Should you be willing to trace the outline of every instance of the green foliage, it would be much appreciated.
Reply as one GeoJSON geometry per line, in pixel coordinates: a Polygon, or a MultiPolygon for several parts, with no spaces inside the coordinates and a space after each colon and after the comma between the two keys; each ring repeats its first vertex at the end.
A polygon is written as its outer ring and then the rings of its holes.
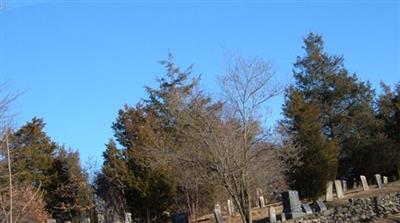
{"type": "Polygon", "coordinates": [[[311,101],[307,103],[302,94],[293,89],[287,91],[286,99],[286,103],[284,107],[284,113],[287,118],[283,123],[286,126],[292,140],[301,148],[300,159],[301,165],[296,165],[287,171],[289,186],[298,190],[301,197],[308,197],[316,199],[325,192],[326,185],[328,181],[336,178],[337,161],[338,149],[335,142],[327,139],[323,132],[323,125],[321,117],[321,113],[318,106],[311,101]]]}
{"type": "Polygon", "coordinates": [[[23,186],[26,185],[41,189],[43,193],[47,211],[55,218],[59,221],[79,219],[80,215],[87,212],[92,208],[92,198],[86,175],[80,166],[79,155],[77,152],[69,152],[64,149],[51,140],[44,131],[45,124],[43,119],[33,118],[32,121],[27,123],[9,137],[10,147],[12,158],[11,164],[14,177],[14,184],[23,186]]]}
{"type": "Polygon", "coordinates": [[[10,144],[10,149],[12,152],[12,172],[16,173],[17,181],[36,187],[46,187],[50,182],[50,176],[49,172],[51,168],[53,160],[53,154],[57,147],[57,145],[48,137],[44,131],[45,124],[43,119],[33,118],[32,121],[23,126],[10,136],[9,140],[10,144]]]}
{"type": "Polygon", "coordinates": [[[81,214],[88,214],[92,206],[92,197],[91,192],[87,183],[87,175],[83,173],[80,165],[78,152],[67,151],[63,148],[59,148],[54,158],[53,165],[50,172],[51,176],[51,183],[46,188],[45,199],[47,204],[47,208],[54,218],[60,221],[65,221],[70,220],[78,221],[81,214]]]}

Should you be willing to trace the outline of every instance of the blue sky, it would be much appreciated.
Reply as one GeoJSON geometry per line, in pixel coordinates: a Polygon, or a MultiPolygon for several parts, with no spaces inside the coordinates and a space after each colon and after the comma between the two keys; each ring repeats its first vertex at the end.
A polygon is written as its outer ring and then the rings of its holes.
{"type": "MultiPolygon", "coordinates": [[[[356,72],[362,80],[368,80],[378,89],[380,80],[392,85],[400,80],[399,9],[398,1],[199,1],[20,1],[2,0],[1,20],[1,82],[7,82],[8,88],[1,94],[23,92],[11,109],[18,114],[15,119],[15,127],[19,127],[35,116],[44,118],[47,123],[46,132],[57,142],[80,151],[83,161],[91,156],[100,161],[104,145],[113,134],[110,127],[117,115],[118,110],[125,104],[133,105],[146,96],[143,86],[155,86],[155,78],[164,74],[163,68],[156,62],[167,57],[168,50],[174,53],[177,63],[184,67],[193,63],[195,73],[202,74],[202,86],[208,91],[217,94],[218,88],[216,76],[224,72],[224,52],[232,52],[245,56],[258,56],[273,62],[276,72],[276,80],[285,83],[292,83],[292,66],[297,56],[302,55],[302,38],[310,31],[322,34],[325,40],[327,52],[344,55],[346,67],[352,72],[356,72]]],[[[271,116],[266,124],[272,126],[281,114],[282,96],[270,102],[271,116]]]]}

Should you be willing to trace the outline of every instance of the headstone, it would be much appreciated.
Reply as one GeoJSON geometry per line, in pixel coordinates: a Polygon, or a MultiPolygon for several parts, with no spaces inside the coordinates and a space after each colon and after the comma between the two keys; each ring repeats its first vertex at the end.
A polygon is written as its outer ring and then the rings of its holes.
{"type": "Polygon", "coordinates": [[[378,188],[383,188],[382,179],[381,175],[379,174],[375,174],[375,177],[378,188]]]}
{"type": "Polygon", "coordinates": [[[312,210],[308,203],[304,203],[303,205],[302,203],[302,207],[304,211],[307,215],[309,215],[313,214],[312,210]]]}
{"type": "Polygon", "coordinates": [[[387,176],[383,176],[383,184],[387,184],[388,182],[388,177],[387,176]]]}
{"type": "Polygon", "coordinates": [[[286,221],[286,217],[285,213],[282,212],[281,215],[281,222],[285,222],[286,221]]]}
{"type": "Polygon", "coordinates": [[[345,180],[340,181],[342,182],[342,188],[344,193],[347,192],[347,181],[345,180]]]}
{"type": "Polygon", "coordinates": [[[172,223],[189,223],[188,214],[186,213],[175,213],[171,215],[171,219],[172,223]]]}
{"type": "Polygon", "coordinates": [[[314,203],[316,204],[315,206],[317,211],[320,212],[326,211],[327,209],[326,205],[324,204],[322,200],[318,200],[314,203]]]}
{"type": "Polygon", "coordinates": [[[125,223],[132,223],[132,214],[130,212],[126,212],[125,215],[125,223]]]}
{"type": "Polygon", "coordinates": [[[70,221],[64,221],[64,223],[73,223],[70,221]]]}
{"type": "Polygon", "coordinates": [[[265,203],[264,198],[265,197],[261,196],[259,198],[260,207],[263,207],[261,208],[265,207],[265,203]]]}
{"type": "Polygon", "coordinates": [[[276,223],[277,221],[276,216],[276,212],[274,207],[272,206],[270,206],[269,209],[269,215],[270,223],[276,223]]]}
{"type": "Polygon", "coordinates": [[[300,203],[298,192],[294,190],[290,190],[286,192],[284,192],[283,191],[282,196],[283,212],[284,212],[286,217],[294,219],[299,218],[304,216],[304,213],[302,212],[301,205],[301,201],[300,203]]]}
{"type": "Polygon", "coordinates": [[[353,189],[356,189],[358,186],[356,178],[353,178],[353,189]]]}
{"type": "Polygon", "coordinates": [[[326,196],[326,201],[332,201],[333,199],[333,182],[331,181],[329,181],[327,185],[326,196]]]}
{"type": "Polygon", "coordinates": [[[363,175],[360,176],[360,177],[362,185],[364,191],[368,191],[369,189],[369,187],[365,176],[363,175]]]}
{"type": "Polygon", "coordinates": [[[105,223],[105,219],[103,214],[97,214],[98,223],[105,223]]]}
{"type": "Polygon", "coordinates": [[[54,219],[47,219],[47,223],[56,223],[56,220],[54,219]]]}
{"type": "Polygon", "coordinates": [[[342,184],[340,180],[336,180],[334,181],[336,193],[338,198],[340,199],[344,197],[342,186],[342,184]]]}
{"type": "Polygon", "coordinates": [[[224,223],[221,211],[220,206],[217,204],[214,209],[214,216],[215,218],[217,223],[224,223]]]}
{"type": "Polygon", "coordinates": [[[227,201],[227,206],[229,215],[233,215],[235,211],[234,208],[234,206],[231,200],[229,198],[227,201]]]}

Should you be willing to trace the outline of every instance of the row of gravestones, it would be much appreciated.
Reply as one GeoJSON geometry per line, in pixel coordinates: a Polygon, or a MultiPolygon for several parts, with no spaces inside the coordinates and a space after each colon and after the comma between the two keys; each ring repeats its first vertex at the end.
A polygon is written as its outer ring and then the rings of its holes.
{"type": "MultiPolygon", "coordinates": [[[[126,213],[125,214],[125,219],[124,223],[132,223],[132,214],[128,212],[126,213]]],[[[105,223],[105,219],[103,215],[102,214],[98,214],[97,217],[99,223],[105,223]]],[[[82,218],[80,221],[80,223],[90,223],[91,221],[91,219],[89,218],[82,218]]],[[[54,219],[47,219],[47,223],[56,223],[56,220],[54,219]]],[[[71,221],[66,221],[63,223],[71,223],[71,221]]],[[[114,222],[117,223],[123,223],[121,222],[114,222]]]]}
{"type": "MultiPolygon", "coordinates": [[[[297,218],[301,217],[305,215],[313,214],[313,210],[309,204],[307,203],[302,204],[299,198],[298,191],[290,190],[282,193],[283,212],[280,216],[280,221],[282,222],[286,221],[286,218],[297,218]]],[[[217,223],[222,223],[224,222],[220,206],[216,204],[214,211],[214,216],[217,223]]],[[[320,199],[314,203],[314,211],[321,212],[327,210],[326,205],[320,199]]],[[[277,222],[277,217],[275,207],[270,206],[268,210],[269,216],[269,222],[273,223],[277,222]]]]}
{"type": "MultiPolygon", "coordinates": [[[[326,201],[332,201],[333,199],[333,185],[334,183],[337,198],[340,199],[344,197],[344,195],[347,191],[347,181],[345,180],[335,180],[334,182],[330,181],[327,185],[326,196],[326,201]]],[[[375,174],[375,180],[378,188],[383,188],[385,184],[389,183],[388,182],[388,177],[384,176],[383,177],[379,174],[375,174]]],[[[363,175],[361,175],[360,178],[363,189],[365,191],[369,190],[369,186],[366,177],[363,175]]],[[[353,190],[354,189],[358,187],[357,182],[354,178],[353,190]]]]}
{"type": "MultiPolygon", "coordinates": [[[[280,221],[283,222],[288,218],[297,218],[301,217],[305,215],[313,214],[313,209],[317,212],[322,212],[326,210],[326,206],[322,200],[318,200],[313,203],[314,208],[312,209],[308,203],[302,204],[299,198],[297,191],[290,191],[282,193],[282,203],[284,208],[283,212],[280,216],[280,221]]],[[[336,180],[333,182],[329,182],[328,184],[326,196],[326,201],[333,201],[333,185],[335,185],[336,194],[339,199],[344,197],[344,195],[347,191],[347,180],[336,180]]],[[[173,223],[188,223],[188,217],[186,213],[181,213],[172,215],[171,218],[173,223]]],[[[224,223],[220,204],[215,204],[214,215],[217,223],[224,223]]],[[[266,203],[264,198],[262,195],[262,189],[257,189],[256,191],[258,199],[257,207],[266,207],[266,203]]],[[[385,175],[383,178],[379,174],[375,174],[375,179],[379,188],[383,188],[383,184],[388,183],[388,179],[385,175]]],[[[268,210],[269,214],[270,222],[277,222],[277,217],[275,209],[273,206],[270,206],[268,210]]],[[[235,214],[235,208],[232,201],[228,199],[227,202],[227,208],[229,216],[235,214]]],[[[367,181],[365,176],[360,176],[360,177],[364,192],[369,189],[367,181]]],[[[355,179],[354,182],[353,188],[357,188],[357,183],[355,179]]]]}

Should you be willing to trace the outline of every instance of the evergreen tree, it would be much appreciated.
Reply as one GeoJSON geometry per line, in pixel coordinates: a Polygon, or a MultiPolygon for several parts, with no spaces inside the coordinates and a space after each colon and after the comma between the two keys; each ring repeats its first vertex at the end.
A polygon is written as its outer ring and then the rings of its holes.
{"type": "MultiPolygon", "coordinates": [[[[378,142],[379,136],[376,132],[379,128],[379,123],[376,119],[373,107],[373,102],[374,92],[371,88],[369,83],[365,83],[359,80],[355,74],[350,74],[344,66],[342,56],[332,56],[325,52],[324,47],[324,43],[321,36],[311,33],[304,39],[306,54],[302,57],[298,57],[294,67],[295,85],[288,89],[285,105],[286,126],[289,136],[298,135],[293,139],[303,147],[306,152],[310,146],[302,140],[314,140],[318,141],[320,137],[324,137],[326,142],[330,142],[335,149],[329,149],[332,153],[328,155],[332,163],[331,168],[334,168],[327,171],[326,175],[332,178],[327,180],[334,180],[336,176],[352,178],[360,174],[366,174],[366,171],[360,163],[360,155],[371,148],[373,144],[378,142]],[[303,101],[311,106],[311,104],[317,108],[314,115],[320,119],[320,132],[322,132],[322,136],[318,134],[307,136],[296,132],[306,130],[297,128],[291,120],[295,118],[289,110],[298,110],[297,105],[292,101],[295,97],[290,94],[295,93],[301,95],[303,101]],[[314,139],[301,139],[297,136],[306,137],[314,137],[314,139]],[[334,154],[338,155],[335,162],[334,154]]],[[[305,122],[307,118],[299,118],[298,122],[305,122]]]]}
{"type": "Polygon", "coordinates": [[[384,164],[385,164],[385,174],[390,175],[395,175],[400,176],[400,82],[396,85],[393,91],[389,86],[382,83],[383,93],[379,97],[377,101],[377,118],[382,121],[382,130],[386,137],[384,139],[386,140],[378,147],[383,149],[385,153],[380,153],[382,157],[385,162],[378,162],[384,164]]]}
{"type": "Polygon", "coordinates": [[[293,166],[287,172],[289,186],[299,191],[300,196],[312,198],[316,199],[325,192],[326,185],[328,181],[336,178],[337,161],[338,149],[336,143],[326,138],[323,131],[323,124],[319,107],[312,101],[306,102],[303,95],[294,89],[290,89],[287,93],[286,98],[286,103],[284,106],[284,113],[287,118],[282,122],[290,134],[290,138],[294,141],[301,150],[299,161],[302,165],[293,166]]]}
{"type": "Polygon", "coordinates": [[[118,150],[116,143],[111,139],[106,146],[106,150],[103,154],[104,162],[101,171],[97,176],[95,181],[96,187],[96,194],[101,198],[104,203],[104,217],[107,222],[122,221],[125,217],[124,215],[126,211],[125,183],[128,176],[128,171],[126,163],[122,154],[120,150],[118,150]]]}
{"type": "Polygon", "coordinates": [[[355,74],[349,74],[343,63],[344,60],[342,56],[331,56],[326,53],[324,49],[324,43],[321,36],[311,33],[304,39],[306,55],[303,57],[298,57],[295,65],[294,76],[296,81],[295,88],[303,94],[306,101],[312,100],[317,104],[320,110],[323,124],[323,131],[328,140],[336,141],[340,149],[339,160],[339,176],[344,177],[354,177],[361,174],[360,169],[353,164],[357,158],[357,153],[364,150],[369,145],[365,139],[374,137],[374,132],[376,132],[377,124],[374,116],[373,101],[374,93],[369,83],[365,83],[359,80],[355,74]]]}
{"type": "Polygon", "coordinates": [[[12,172],[16,174],[17,182],[30,185],[34,187],[39,187],[45,188],[50,182],[50,177],[49,172],[51,168],[53,160],[53,154],[57,147],[57,145],[48,137],[44,131],[45,124],[43,120],[44,119],[34,118],[32,120],[23,126],[10,136],[10,149],[12,152],[12,172]]]}
{"type": "Polygon", "coordinates": [[[93,207],[92,200],[92,195],[87,180],[87,175],[82,171],[79,160],[79,152],[68,151],[61,147],[57,152],[50,172],[51,176],[51,182],[45,189],[45,200],[47,204],[47,208],[54,218],[61,222],[70,221],[78,222],[81,216],[88,216],[93,207]]]}

